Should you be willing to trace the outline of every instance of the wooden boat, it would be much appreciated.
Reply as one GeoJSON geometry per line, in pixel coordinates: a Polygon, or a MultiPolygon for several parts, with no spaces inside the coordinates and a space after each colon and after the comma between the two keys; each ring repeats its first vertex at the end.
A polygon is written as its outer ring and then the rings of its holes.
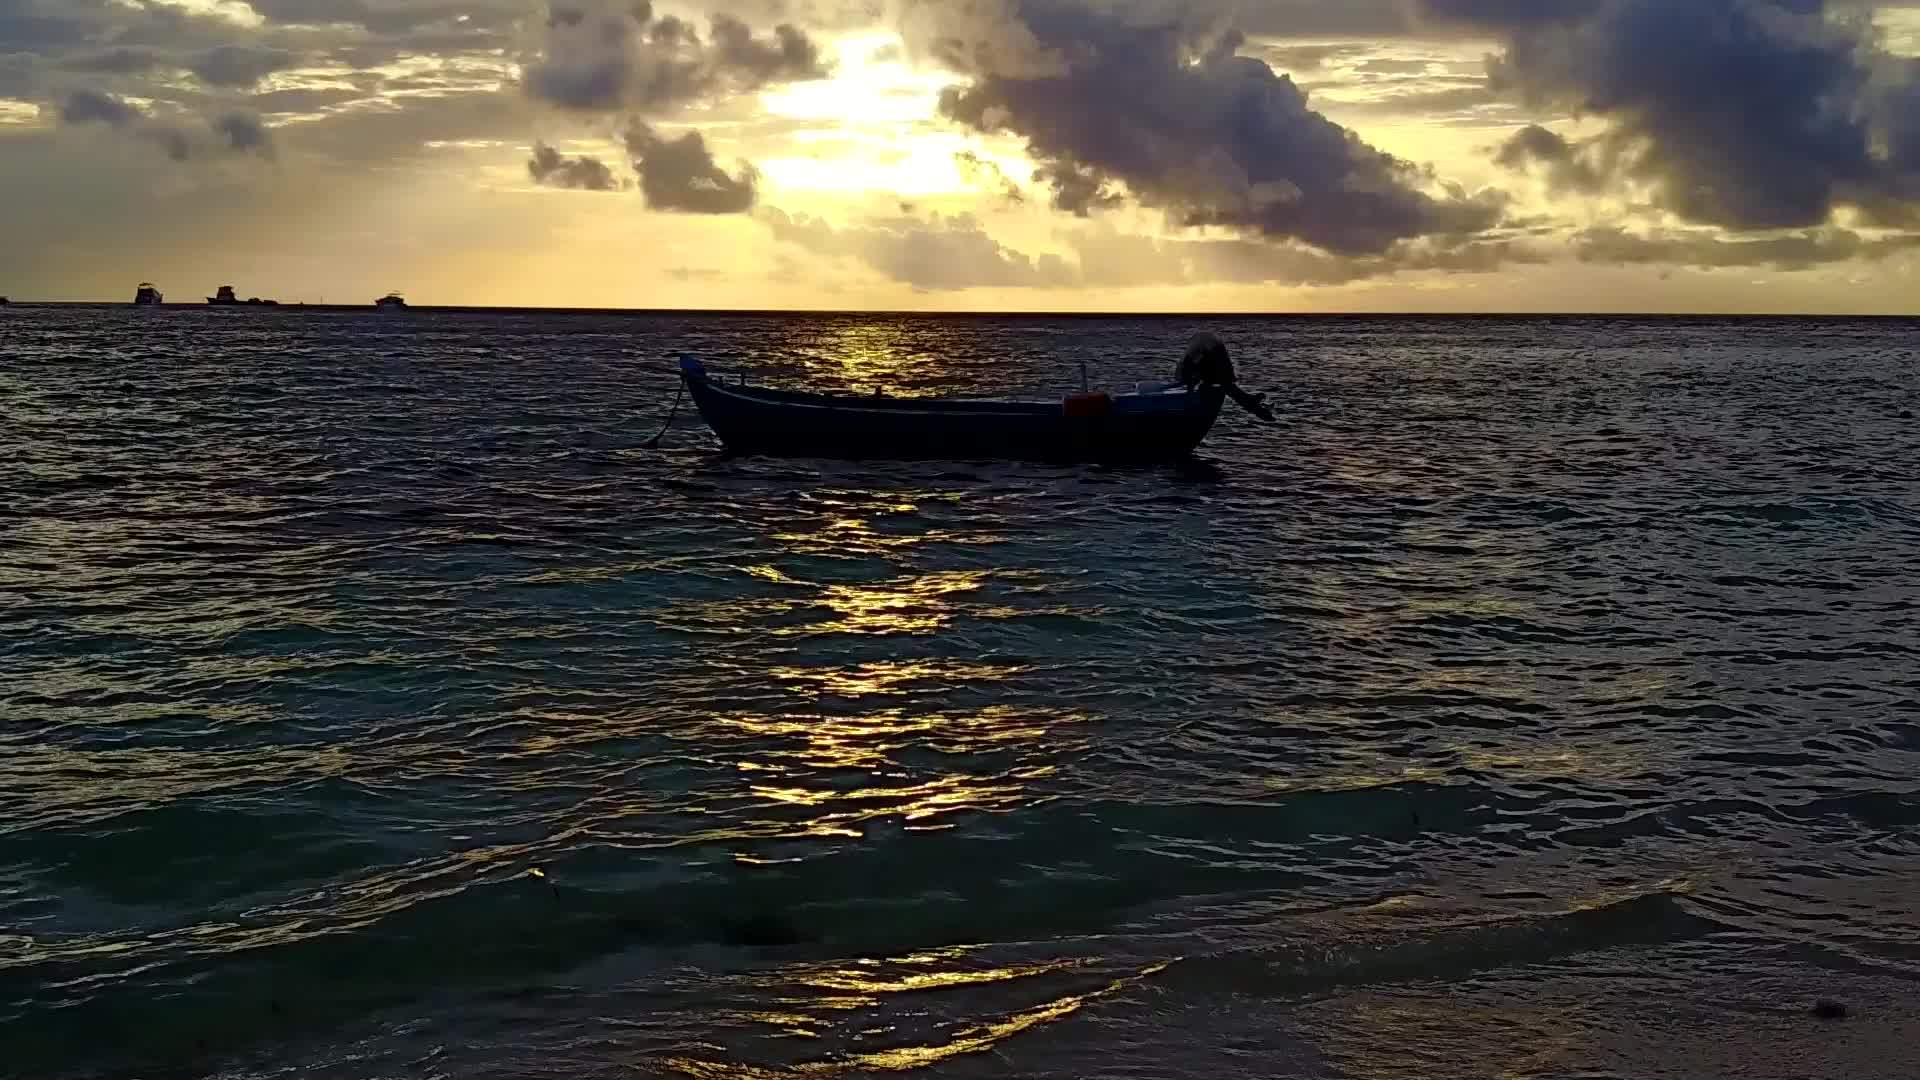
{"type": "MultiPolygon", "coordinates": [[[[910,459],[1145,462],[1178,460],[1190,454],[1209,435],[1228,396],[1271,421],[1262,401],[1232,385],[1230,363],[1223,379],[1202,377],[1165,384],[1144,384],[1124,393],[1080,392],[1053,401],[917,398],[798,392],[725,384],[711,375],[697,356],[681,357],[684,384],[706,422],[731,452],[766,456],[859,459],[910,459]]],[[[1182,376],[1207,374],[1182,361],[1182,376]]],[[[1219,362],[1225,362],[1225,349],[1216,342],[1219,362]]]]}

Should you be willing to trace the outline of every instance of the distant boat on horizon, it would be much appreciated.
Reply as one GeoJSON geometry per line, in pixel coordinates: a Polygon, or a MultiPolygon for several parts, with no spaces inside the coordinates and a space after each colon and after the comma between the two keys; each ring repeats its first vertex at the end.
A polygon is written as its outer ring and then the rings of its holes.
{"type": "Polygon", "coordinates": [[[212,306],[278,306],[279,302],[275,300],[263,300],[257,297],[253,297],[243,302],[238,299],[233,286],[229,285],[218,286],[216,296],[207,299],[207,303],[212,306]]]}
{"type": "Polygon", "coordinates": [[[404,309],[409,306],[399,292],[394,291],[375,301],[374,305],[377,309],[390,310],[404,309]]]}
{"type": "Polygon", "coordinates": [[[151,282],[142,282],[138,287],[133,303],[137,306],[158,306],[164,304],[164,296],[151,282]]]}

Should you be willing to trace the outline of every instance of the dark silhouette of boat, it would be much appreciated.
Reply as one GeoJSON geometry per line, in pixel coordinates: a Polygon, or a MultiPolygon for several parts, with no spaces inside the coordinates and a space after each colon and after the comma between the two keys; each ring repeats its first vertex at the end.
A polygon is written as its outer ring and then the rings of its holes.
{"type": "Polygon", "coordinates": [[[377,309],[392,310],[404,309],[409,306],[399,292],[391,292],[385,296],[375,301],[374,305],[377,309]]]}
{"type": "Polygon", "coordinates": [[[164,295],[152,284],[147,282],[139,283],[133,303],[138,306],[158,306],[164,304],[164,295]]]}
{"type": "Polygon", "coordinates": [[[0,307],[6,306],[10,305],[10,299],[5,296],[0,296],[0,307]]]}
{"type": "Polygon", "coordinates": [[[243,302],[237,298],[233,285],[223,285],[218,287],[216,295],[207,299],[208,304],[214,306],[279,306],[279,302],[275,300],[266,300],[256,297],[252,297],[243,302]]]}
{"type": "Polygon", "coordinates": [[[824,458],[1148,462],[1175,461],[1190,455],[1209,434],[1229,396],[1263,420],[1274,419],[1261,398],[1238,389],[1224,346],[1205,334],[1190,349],[1174,383],[1141,385],[1124,393],[1080,392],[1051,401],[914,398],[797,392],[724,384],[708,373],[698,357],[682,356],[680,372],[703,418],[731,452],[771,456],[824,458]]]}

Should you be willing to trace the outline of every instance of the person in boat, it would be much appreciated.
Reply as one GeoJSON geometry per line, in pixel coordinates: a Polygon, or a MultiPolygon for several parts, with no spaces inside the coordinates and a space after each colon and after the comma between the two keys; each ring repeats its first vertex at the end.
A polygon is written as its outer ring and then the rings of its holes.
{"type": "Polygon", "coordinates": [[[1217,385],[1249,412],[1268,422],[1274,422],[1276,416],[1265,403],[1265,395],[1249,394],[1237,385],[1236,374],[1227,348],[1219,338],[1210,332],[1202,332],[1195,335],[1176,370],[1176,382],[1191,390],[1202,385],[1217,385]]]}

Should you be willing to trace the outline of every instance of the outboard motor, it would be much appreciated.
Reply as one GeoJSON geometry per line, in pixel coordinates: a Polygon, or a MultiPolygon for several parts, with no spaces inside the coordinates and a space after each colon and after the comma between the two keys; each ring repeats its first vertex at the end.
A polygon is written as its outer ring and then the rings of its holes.
{"type": "Polygon", "coordinates": [[[1176,381],[1190,390],[1200,386],[1217,386],[1246,411],[1267,422],[1273,422],[1276,416],[1265,403],[1264,395],[1250,394],[1238,387],[1234,369],[1227,347],[1213,333],[1201,332],[1193,338],[1176,371],[1176,381]]]}

